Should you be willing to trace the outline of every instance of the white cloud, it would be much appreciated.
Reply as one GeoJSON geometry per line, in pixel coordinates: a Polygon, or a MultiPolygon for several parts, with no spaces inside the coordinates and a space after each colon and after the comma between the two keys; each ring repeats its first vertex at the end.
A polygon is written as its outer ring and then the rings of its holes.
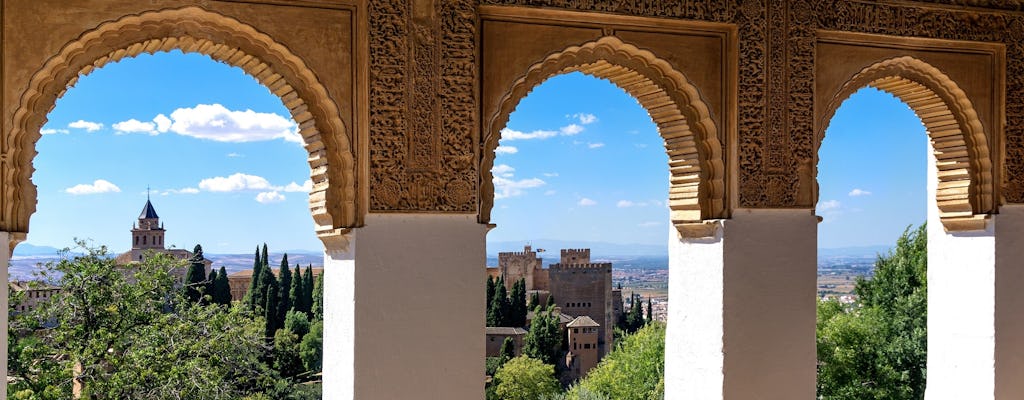
{"type": "Polygon", "coordinates": [[[73,195],[81,195],[96,194],[114,192],[121,192],[120,188],[114,184],[106,180],[98,179],[91,184],[79,184],[64,190],[66,192],[73,195]]]}
{"type": "Polygon", "coordinates": [[[543,180],[536,178],[517,180],[496,176],[492,179],[495,187],[495,199],[500,199],[518,196],[523,194],[525,189],[540,187],[546,184],[543,180]]]}
{"type": "Polygon", "coordinates": [[[237,158],[244,157],[242,154],[233,152],[227,154],[227,157],[232,158],[237,158]]]}
{"type": "Polygon", "coordinates": [[[532,132],[526,133],[508,128],[501,129],[501,140],[520,140],[541,139],[545,139],[556,136],[558,132],[545,130],[536,130],[532,132]]]}
{"type": "Polygon", "coordinates": [[[286,192],[304,192],[308,193],[308,192],[312,191],[313,183],[312,185],[312,180],[308,179],[302,183],[302,185],[292,182],[287,185],[282,189],[286,192]]]}
{"type": "Polygon", "coordinates": [[[604,147],[606,145],[603,143],[600,142],[596,143],[590,143],[588,144],[588,148],[593,149],[604,147]]]}
{"type": "Polygon", "coordinates": [[[856,188],[851,191],[850,191],[848,195],[852,197],[865,196],[871,195],[873,193],[872,192],[864,190],[857,188],[856,188]]]}
{"type": "Polygon", "coordinates": [[[617,207],[620,208],[625,208],[632,207],[637,204],[633,202],[628,200],[621,200],[617,202],[617,207]]]}
{"type": "Polygon", "coordinates": [[[506,164],[500,164],[492,168],[492,175],[507,178],[511,178],[515,170],[514,168],[506,164]]]}
{"type": "Polygon", "coordinates": [[[660,222],[654,221],[649,221],[638,224],[639,227],[651,227],[660,226],[661,224],[660,222]]]}
{"type": "Polygon", "coordinates": [[[60,134],[69,134],[70,132],[69,130],[65,129],[59,129],[50,128],[46,129],[41,129],[40,132],[41,135],[60,134]]]}
{"type": "Polygon", "coordinates": [[[583,198],[579,200],[577,204],[580,206],[593,206],[597,204],[597,202],[591,199],[587,198],[583,198]]]}
{"type": "Polygon", "coordinates": [[[157,128],[157,124],[153,122],[144,122],[133,119],[112,124],[113,129],[119,133],[147,133],[153,135],[158,134],[157,128]]]}
{"type": "Polygon", "coordinates": [[[598,118],[594,114],[586,113],[578,113],[573,116],[579,119],[580,124],[587,125],[598,121],[598,118]]]}
{"type": "Polygon", "coordinates": [[[168,131],[185,136],[222,142],[253,142],[279,139],[299,143],[303,142],[295,124],[289,119],[273,113],[262,113],[251,110],[240,111],[230,110],[219,104],[200,104],[192,108],[180,108],[172,112],[169,119],[161,114],[154,118],[158,131],[162,133],[168,131]]]}
{"type": "Polygon", "coordinates": [[[261,190],[272,189],[271,185],[265,178],[257,176],[239,173],[236,173],[227,177],[216,177],[204,179],[198,185],[200,189],[213,192],[228,192],[246,190],[261,190]]]}
{"type": "Polygon", "coordinates": [[[648,145],[646,144],[639,143],[635,143],[634,146],[639,149],[642,149],[648,147],[648,145]]]}
{"type": "Polygon", "coordinates": [[[283,201],[286,199],[285,196],[276,191],[270,191],[268,192],[262,192],[258,194],[255,198],[257,202],[264,204],[275,203],[283,201]]]}
{"type": "Polygon", "coordinates": [[[818,207],[817,207],[819,211],[824,211],[838,209],[841,205],[840,201],[834,200],[827,200],[819,202],[818,207]]]}
{"type": "Polygon", "coordinates": [[[80,120],[73,122],[69,123],[68,126],[69,128],[82,129],[86,130],[88,132],[94,132],[99,130],[103,127],[103,123],[99,123],[82,120],[80,120]]]}
{"type": "Polygon", "coordinates": [[[548,190],[543,194],[546,196],[551,196],[556,194],[557,192],[554,190],[548,190]]]}
{"type": "Polygon", "coordinates": [[[580,125],[574,123],[560,128],[560,132],[564,135],[569,136],[578,134],[584,131],[584,127],[580,125]]]}
{"type": "Polygon", "coordinates": [[[516,147],[510,146],[498,146],[495,150],[496,155],[497,154],[515,154],[519,151],[516,147]]]}
{"type": "Polygon", "coordinates": [[[545,173],[541,174],[544,175],[546,177],[557,177],[560,175],[556,172],[553,172],[549,173],[545,173]]]}

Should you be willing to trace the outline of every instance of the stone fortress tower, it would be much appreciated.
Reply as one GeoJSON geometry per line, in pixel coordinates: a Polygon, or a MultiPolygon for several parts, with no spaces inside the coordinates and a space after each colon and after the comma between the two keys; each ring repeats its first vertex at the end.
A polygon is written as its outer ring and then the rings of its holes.
{"type": "Polygon", "coordinates": [[[500,276],[503,277],[507,290],[511,290],[513,284],[520,279],[524,279],[526,284],[526,289],[528,293],[535,291],[545,291],[549,290],[549,285],[548,272],[542,268],[543,260],[538,256],[538,252],[542,252],[543,250],[534,251],[531,245],[526,245],[523,252],[503,252],[499,253],[499,264],[500,276]]]}
{"type": "Polygon", "coordinates": [[[591,263],[589,249],[562,249],[560,262],[549,266],[548,271],[550,282],[550,293],[564,313],[574,316],[587,316],[599,325],[597,329],[598,356],[603,357],[612,347],[615,319],[612,295],[612,263],[591,263]]]}

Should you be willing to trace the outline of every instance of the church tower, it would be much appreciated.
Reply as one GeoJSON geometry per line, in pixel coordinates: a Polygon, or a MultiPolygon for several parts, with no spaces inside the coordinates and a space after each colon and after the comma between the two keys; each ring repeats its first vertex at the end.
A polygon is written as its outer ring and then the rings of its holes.
{"type": "Polygon", "coordinates": [[[143,209],[138,218],[138,222],[133,224],[132,235],[132,250],[141,250],[152,249],[161,250],[165,249],[164,242],[165,228],[159,223],[159,218],[147,194],[147,201],[143,209]]]}

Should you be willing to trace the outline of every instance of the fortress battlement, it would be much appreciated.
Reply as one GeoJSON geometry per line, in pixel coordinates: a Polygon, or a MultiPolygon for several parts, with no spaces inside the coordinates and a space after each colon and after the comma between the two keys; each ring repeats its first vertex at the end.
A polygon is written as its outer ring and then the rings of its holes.
{"type": "Polygon", "coordinates": [[[549,265],[549,269],[554,271],[557,270],[574,270],[591,269],[595,270],[602,269],[609,269],[612,267],[612,263],[585,263],[565,264],[559,263],[549,265]]]}
{"type": "Polygon", "coordinates": [[[590,262],[590,249],[586,248],[578,248],[576,249],[561,249],[560,254],[560,262],[563,264],[578,264],[576,263],[584,264],[590,262]]]}

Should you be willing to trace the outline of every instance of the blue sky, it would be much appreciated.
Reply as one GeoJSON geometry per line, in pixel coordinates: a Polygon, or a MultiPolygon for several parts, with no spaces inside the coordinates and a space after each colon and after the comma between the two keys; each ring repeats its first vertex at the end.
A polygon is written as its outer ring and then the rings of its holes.
{"type": "MultiPolygon", "coordinates": [[[[119,251],[129,247],[129,231],[146,199],[147,187],[168,231],[167,243],[188,249],[200,242],[209,253],[247,252],[266,241],[274,251],[320,248],[308,210],[308,163],[294,126],[280,100],[242,71],[199,55],[174,52],[141,56],[108,65],[84,77],[57,102],[37,147],[35,182],[39,186],[38,210],[32,218],[28,243],[61,247],[71,245],[73,237],[88,238],[119,251]]],[[[555,239],[663,245],[669,236],[667,198],[667,158],[653,122],[633,98],[608,82],[575,73],[554,77],[536,88],[511,115],[495,163],[496,200],[491,220],[499,226],[488,234],[488,241],[555,239]]],[[[820,248],[892,243],[907,225],[924,221],[925,136],[920,122],[904,104],[881,92],[865,88],[843,104],[833,120],[821,151],[820,248]]]]}

